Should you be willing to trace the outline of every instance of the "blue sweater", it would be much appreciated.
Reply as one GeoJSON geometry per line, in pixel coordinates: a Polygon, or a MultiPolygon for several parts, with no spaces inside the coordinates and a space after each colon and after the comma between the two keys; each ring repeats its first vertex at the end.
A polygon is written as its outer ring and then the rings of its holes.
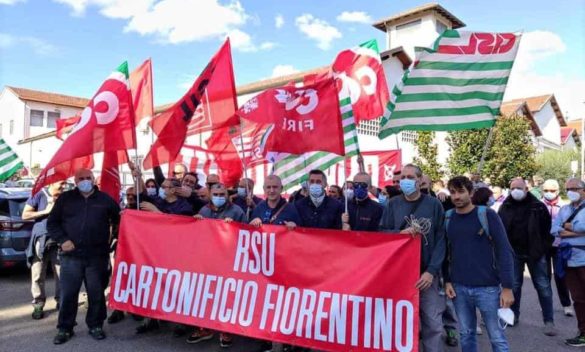
{"type": "Polygon", "coordinates": [[[288,222],[293,222],[299,226],[301,221],[298,213],[293,203],[289,203],[285,201],[282,197],[279,203],[275,208],[270,208],[267,201],[261,201],[254,209],[250,217],[250,221],[256,218],[261,218],[262,223],[266,224],[270,223],[270,220],[275,213],[279,210],[281,206],[285,207],[278,215],[272,225],[283,225],[285,221],[288,222]]]}
{"type": "Polygon", "coordinates": [[[489,230],[493,241],[489,240],[487,235],[483,231],[479,220],[477,206],[472,211],[466,214],[459,214],[453,211],[448,228],[446,229],[449,249],[449,268],[446,274],[446,281],[468,286],[501,286],[512,289],[514,280],[514,269],[513,258],[514,254],[501,219],[493,210],[487,209],[487,215],[489,230]]]}

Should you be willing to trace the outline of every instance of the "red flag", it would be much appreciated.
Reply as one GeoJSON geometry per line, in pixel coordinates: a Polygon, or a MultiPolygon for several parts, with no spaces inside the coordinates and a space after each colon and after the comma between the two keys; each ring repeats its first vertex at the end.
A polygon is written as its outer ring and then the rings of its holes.
{"type": "Polygon", "coordinates": [[[135,125],[138,126],[143,119],[150,120],[154,116],[153,95],[152,66],[151,59],[149,59],[131,73],[129,78],[132,95],[134,110],[135,108],[135,125]]]}
{"type": "Polygon", "coordinates": [[[242,160],[243,164],[248,168],[252,168],[255,166],[268,162],[264,156],[265,154],[265,150],[266,142],[274,126],[271,124],[264,124],[242,119],[241,125],[236,129],[230,131],[232,143],[236,149],[238,155],[242,160]],[[240,134],[240,127],[242,131],[240,134]]]}
{"type": "Polygon", "coordinates": [[[209,152],[213,154],[218,167],[220,179],[225,184],[229,186],[237,185],[243,173],[243,165],[239,155],[231,139],[237,127],[233,126],[226,126],[213,131],[210,137],[206,141],[209,152]]]}
{"type": "Polygon", "coordinates": [[[158,137],[144,161],[144,168],[148,169],[171,161],[175,159],[184,143],[187,135],[200,133],[238,124],[238,118],[234,115],[237,105],[229,38],[214,56],[190,89],[183,97],[167,110],[156,117],[151,125],[158,137]]]}
{"type": "Polygon", "coordinates": [[[115,151],[104,153],[101,176],[101,183],[100,190],[108,194],[118,203],[120,196],[121,184],[119,170],[119,165],[122,164],[127,163],[129,159],[128,156],[127,151],[115,151]]]}
{"type": "Polygon", "coordinates": [[[128,82],[128,70],[127,63],[125,62],[107,78],[81,114],[80,119],[73,129],[71,133],[37,178],[32,194],[38,192],[43,186],[72,176],[79,167],[88,167],[88,160],[94,153],[101,152],[105,153],[135,148],[134,112],[128,82]]]}
{"type": "Polygon", "coordinates": [[[334,78],[325,78],[299,88],[292,86],[286,86],[267,90],[245,103],[238,112],[238,116],[255,122],[275,125],[266,143],[266,151],[299,154],[314,151],[323,151],[341,155],[345,154],[343,130],[336,84],[334,78]]]}
{"type": "Polygon", "coordinates": [[[378,118],[383,115],[386,106],[389,100],[389,93],[385,75],[375,41],[370,41],[357,48],[345,50],[339,53],[334,62],[331,68],[335,77],[341,80],[342,84],[347,86],[349,90],[356,122],[378,118]]]}
{"type": "Polygon", "coordinates": [[[387,185],[393,185],[393,180],[394,172],[401,170],[401,150],[391,150],[387,151],[375,151],[361,152],[365,156],[377,156],[378,160],[378,187],[383,187],[387,185]]]}
{"type": "Polygon", "coordinates": [[[59,118],[56,122],[56,138],[57,138],[63,141],[65,140],[65,134],[66,134],[70,133],[74,126],[78,123],[81,118],[79,115],[77,115],[72,117],[60,119],[59,118]]]}

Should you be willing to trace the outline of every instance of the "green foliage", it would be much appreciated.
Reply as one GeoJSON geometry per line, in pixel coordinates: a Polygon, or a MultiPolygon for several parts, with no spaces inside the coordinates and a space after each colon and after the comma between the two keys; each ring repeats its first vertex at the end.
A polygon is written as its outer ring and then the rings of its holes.
{"type": "MultiPolygon", "coordinates": [[[[536,174],[545,180],[550,179],[554,179],[558,181],[561,186],[568,178],[573,177],[573,173],[571,169],[571,160],[580,161],[580,152],[577,150],[568,150],[564,151],[552,150],[547,150],[537,156],[536,160],[538,167],[536,174]]],[[[574,174],[578,176],[581,174],[580,169],[574,174]]]]}
{"type": "Polygon", "coordinates": [[[436,133],[429,131],[418,131],[417,134],[416,147],[419,155],[414,159],[414,163],[421,167],[423,173],[429,176],[433,180],[437,180],[442,176],[440,171],[441,167],[437,160],[438,152],[438,147],[433,141],[436,133]]]}
{"type": "Polygon", "coordinates": [[[446,138],[447,143],[450,147],[451,153],[447,161],[447,163],[451,176],[463,175],[468,172],[473,172],[477,171],[478,167],[489,132],[489,129],[475,129],[471,130],[451,131],[446,138]]]}
{"type": "Polygon", "coordinates": [[[484,177],[489,177],[492,185],[507,186],[512,179],[516,177],[521,177],[525,178],[532,177],[538,169],[535,159],[535,150],[529,134],[530,128],[529,122],[524,117],[518,116],[509,116],[511,117],[499,118],[497,120],[490,149],[489,149],[484,168],[482,173],[484,177]]]}

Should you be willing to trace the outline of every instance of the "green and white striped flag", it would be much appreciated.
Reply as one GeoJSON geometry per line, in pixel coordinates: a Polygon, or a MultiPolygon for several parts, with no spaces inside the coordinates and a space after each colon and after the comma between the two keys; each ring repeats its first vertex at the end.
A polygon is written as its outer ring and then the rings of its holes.
{"type": "Polygon", "coordinates": [[[288,155],[275,162],[274,167],[274,174],[281,178],[285,190],[298,186],[300,182],[308,179],[308,172],[313,169],[319,169],[324,171],[337,163],[345,159],[358,154],[359,150],[358,140],[356,126],[349,94],[340,93],[340,110],[342,118],[344,132],[345,158],[336,154],[324,152],[313,152],[300,155],[288,155]]]}
{"type": "Polygon", "coordinates": [[[20,158],[10,147],[4,140],[5,139],[0,138],[0,182],[8,179],[24,166],[23,162],[20,158]]]}
{"type": "Polygon", "coordinates": [[[391,98],[380,124],[380,139],[403,130],[442,131],[491,127],[500,113],[499,109],[520,42],[521,34],[507,33],[482,33],[451,30],[446,30],[436,41],[433,48],[416,48],[416,59],[414,64],[392,91],[391,98]]]}

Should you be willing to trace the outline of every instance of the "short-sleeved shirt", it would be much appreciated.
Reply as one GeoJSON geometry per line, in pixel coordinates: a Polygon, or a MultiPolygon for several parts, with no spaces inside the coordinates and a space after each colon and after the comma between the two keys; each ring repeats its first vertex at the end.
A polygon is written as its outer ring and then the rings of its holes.
{"type": "MultiPolygon", "coordinates": [[[[49,201],[50,196],[47,190],[44,188],[32,196],[27,200],[26,204],[34,209],[34,211],[43,211],[48,207],[49,201]]],[[[47,234],[47,230],[46,226],[48,217],[47,215],[34,219],[35,223],[32,230],[32,235],[43,235],[47,234]]]]}

